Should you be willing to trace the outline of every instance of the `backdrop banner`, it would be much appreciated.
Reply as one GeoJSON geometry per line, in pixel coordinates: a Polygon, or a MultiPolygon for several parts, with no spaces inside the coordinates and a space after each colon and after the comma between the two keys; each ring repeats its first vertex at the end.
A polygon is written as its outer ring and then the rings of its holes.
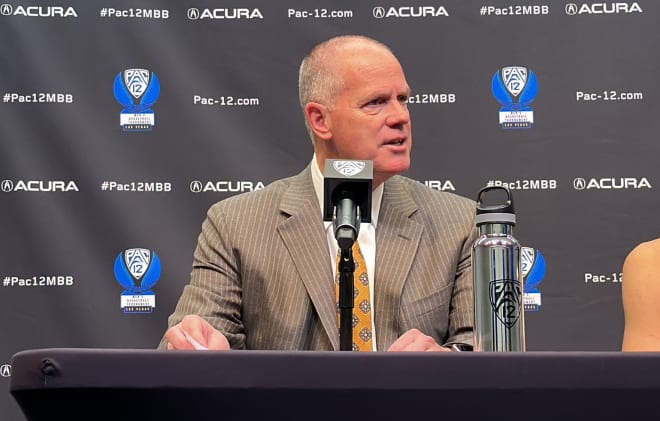
{"type": "MultiPolygon", "coordinates": [[[[506,185],[513,191],[517,217],[515,235],[523,246],[527,348],[531,351],[618,351],[622,340],[621,270],[624,258],[637,243],[660,236],[660,196],[653,191],[660,183],[658,128],[659,86],[651,81],[660,71],[660,56],[655,54],[660,36],[660,3],[654,1],[580,2],[525,0],[442,1],[254,0],[211,1],[137,0],[97,2],[70,0],[47,2],[10,0],[0,5],[0,274],[0,385],[8,389],[11,356],[18,351],[43,347],[156,348],[190,272],[193,252],[207,208],[221,199],[262,188],[274,180],[296,174],[309,163],[313,152],[297,97],[298,65],[312,45],[337,34],[364,34],[388,44],[401,61],[412,90],[409,107],[413,121],[414,145],[409,176],[430,187],[475,199],[482,186],[506,185]]],[[[0,394],[0,419],[12,421],[25,419],[9,393],[0,394]]]]}

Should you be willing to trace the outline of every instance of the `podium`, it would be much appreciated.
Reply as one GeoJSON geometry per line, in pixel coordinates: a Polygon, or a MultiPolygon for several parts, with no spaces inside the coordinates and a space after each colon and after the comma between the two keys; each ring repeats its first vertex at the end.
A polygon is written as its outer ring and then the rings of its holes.
{"type": "Polygon", "coordinates": [[[607,352],[441,353],[280,352],[276,351],[166,351],[127,349],[78,349],[56,348],[21,351],[13,356],[10,390],[29,421],[58,420],[288,420],[455,420],[622,420],[638,415],[659,417],[660,408],[656,403],[660,394],[660,354],[607,352]]]}

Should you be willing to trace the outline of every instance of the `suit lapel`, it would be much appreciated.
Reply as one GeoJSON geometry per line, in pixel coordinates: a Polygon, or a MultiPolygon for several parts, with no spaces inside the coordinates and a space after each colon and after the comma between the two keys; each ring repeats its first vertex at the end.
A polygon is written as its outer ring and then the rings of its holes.
{"type": "Polygon", "coordinates": [[[401,179],[394,177],[385,184],[376,232],[376,251],[374,304],[375,308],[375,322],[377,335],[378,349],[382,350],[397,339],[399,331],[399,309],[401,305],[401,297],[403,288],[417,251],[423,231],[423,225],[409,219],[417,210],[417,206],[401,179]]]}
{"type": "Polygon", "coordinates": [[[327,240],[322,221],[321,213],[313,185],[310,166],[301,173],[291,179],[291,184],[282,197],[281,211],[288,216],[277,228],[286,247],[289,251],[320,320],[335,350],[339,350],[339,337],[334,287],[330,256],[327,240]]]}

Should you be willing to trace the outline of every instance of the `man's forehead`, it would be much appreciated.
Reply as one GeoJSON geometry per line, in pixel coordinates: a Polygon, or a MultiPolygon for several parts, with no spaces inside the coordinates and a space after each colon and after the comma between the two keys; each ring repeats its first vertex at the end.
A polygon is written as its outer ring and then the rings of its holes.
{"type": "Polygon", "coordinates": [[[343,67],[341,72],[344,80],[345,87],[353,89],[362,89],[391,91],[392,89],[404,91],[408,89],[408,85],[402,69],[396,61],[373,63],[357,63],[354,65],[347,65],[343,67]]]}

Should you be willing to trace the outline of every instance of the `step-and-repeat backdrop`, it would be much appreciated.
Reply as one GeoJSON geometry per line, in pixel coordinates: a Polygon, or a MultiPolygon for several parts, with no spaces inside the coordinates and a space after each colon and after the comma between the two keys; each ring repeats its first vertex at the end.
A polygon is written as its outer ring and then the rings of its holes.
{"type": "MultiPolygon", "coordinates": [[[[435,189],[472,197],[485,185],[506,185],[513,191],[518,221],[514,233],[524,247],[526,325],[528,350],[619,350],[622,336],[621,271],[623,260],[633,246],[660,234],[658,186],[660,67],[660,5],[652,0],[611,2],[414,0],[408,1],[172,1],[16,1],[0,4],[0,97],[0,386],[9,386],[11,356],[20,350],[45,347],[155,348],[190,272],[193,249],[207,208],[215,201],[261,188],[276,179],[297,173],[309,163],[312,152],[297,99],[297,73],[300,60],[315,43],[338,34],[365,34],[389,44],[402,62],[413,92],[409,102],[414,132],[413,165],[407,175],[435,189]]],[[[0,394],[2,420],[23,419],[8,393],[0,394]]]]}

